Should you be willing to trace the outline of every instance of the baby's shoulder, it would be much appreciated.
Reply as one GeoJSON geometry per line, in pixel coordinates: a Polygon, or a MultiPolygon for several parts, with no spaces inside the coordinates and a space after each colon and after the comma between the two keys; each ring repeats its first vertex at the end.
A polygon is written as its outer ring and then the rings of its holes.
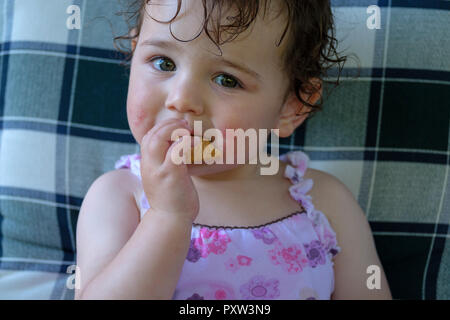
{"type": "Polygon", "coordinates": [[[305,179],[312,179],[314,183],[309,195],[311,195],[315,208],[325,214],[332,225],[335,220],[342,220],[348,217],[348,211],[350,210],[355,211],[355,208],[360,208],[352,193],[346,185],[333,175],[317,169],[308,168],[304,176],[305,179]]]}
{"type": "Polygon", "coordinates": [[[139,178],[134,175],[130,170],[125,168],[115,169],[107,172],[103,174],[95,180],[93,184],[99,184],[99,187],[110,190],[115,193],[122,194],[126,196],[132,194],[140,189],[141,184],[139,178]]]}
{"type": "MultiPolygon", "coordinates": [[[[364,234],[370,234],[370,227],[365,214],[354,197],[352,193],[344,183],[334,176],[328,173],[318,170],[309,168],[305,173],[304,178],[308,179],[312,179],[314,183],[309,195],[311,195],[313,204],[315,209],[323,213],[327,219],[331,227],[337,235],[337,241],[342,250],[351,251],[355,244],[354,240],[359,233],[361,240],[364,234]]],[[[339,261],[343,259],[341,254],[339,261]]]]}
{"type": "Polygon", "coordinates": [[[139,179],[128,170],[126,169],[115,169],[102,174],[90,186],[84,198],[80,213],[84,215],[84,212],[97,212],[94,214],[105,214],[112,215],[113,213],[120,214],[120,208],[129,210],[136,209],[135,195],[139,193],[140,183],[139,179]],[[110,208],[107,210],[104,208],[110,208]],[[117,210],[112,209],[117,208],[117,210]]]}
{"type": "Polygon", "coordinates": [[[313,190],[316,189],[316,191],[320,191],[324,188],[328,188],[333,187],[334,189],[339,188],[346,188],[346,187],[338,178],[331,174],[324,171],[318,170],[319,169],[308,168],[305,173],[304,178],[307,179],[312,179],[314,182],[314,186],[313,190]]]}
{"type": "Polygon", "coordinates": [[[98,177],[90,186],[82,202],[79,212],[77,223],[77,247],[82,246],[89,246],[90,241],[94,239],[104,239],[108,238],[108,242],[112,243],[116,240],[127,235],[135,229],[139,222],[139,211],[133,195],[134,190],[137,186],[137,182],[133,178],[126,170],[121,169],[107,172],[98,177]]]}
{"type": "Polygon", "coordinates": [[[107,174],[111,175],[111,179],[119,181],[122,188],[128,190],[132,192],[136,190],[140,190],[141,186],[141,183],[139,179],[136,175],[132,173],[130,169],[126,168],[121,168],[119,169],[112,170],[107,173],[107,174]]]}

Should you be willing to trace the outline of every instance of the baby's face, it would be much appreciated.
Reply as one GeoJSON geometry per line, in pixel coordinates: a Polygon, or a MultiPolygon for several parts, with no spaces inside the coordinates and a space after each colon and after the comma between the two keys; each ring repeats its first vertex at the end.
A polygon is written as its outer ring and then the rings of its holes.
{"type": "MultiPolygon", "coordinates": [[[[193,41],[181,42],[172,36],[168,24],[157,23],[146,14],[141,30],[132,61],[127,104],[127,112],[130,128],[137,142],[141,143],[142,138],[156,123],[169,118],[184,118],[193,126],[194,121],[202,121],[203,132],[211,127],[221,130],[225,139],[225,129],[276,129],[288,83],[288,78],[282,67],[282,53],[285,48],[286,38],[281,46],[276,46],[284,30],[286,22],[282,14],[276,20],[270,15],[271,20],[258,17],[253,26],[236,39],[221,46],[223,53],[220,57],[217,46],[203,33],[193,41]]],[[[172,24],[172,32],[178,39],[189,40],[195,37],[201,29],[203,20],[203,7],[200,0],[184,0],[180,13],[172,24]]],[[[166,21],[174,16],[177,1],[158,1],[166,5],[147,5],[147,11],[155,20],[166,21]]]]}

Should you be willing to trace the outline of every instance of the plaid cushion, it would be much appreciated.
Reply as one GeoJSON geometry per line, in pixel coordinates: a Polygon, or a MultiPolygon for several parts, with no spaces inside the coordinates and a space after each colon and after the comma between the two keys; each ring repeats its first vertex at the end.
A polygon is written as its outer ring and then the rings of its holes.
{"type": "MultiPolygon", "coordinates": [[[[75,237],[77,217],[82,200],[93,181],[104,172],[111,170],[121,155],[140,152],[128,128],[126,116],[127,73],[119,64],[121,57],[113,48],[112,37],[127,31],[122,17],[114,16],[121,8],[118,1],[95,0],[0,0],[0,298],[73,299],[73,290],[66,285],[71,282],[71,266],[76,262],[75,237]],[[66,29],[67,6],[80,5],[82,17],[81,30],[66,29]]],[[[309,120],[290,138],[281,140],[281,153],[292,150],[303,150],[312,158],[311,166],[335,175],[349,187],[368,217],[374,236],[377,249],[395,299],[450,299],[450,263],[449,228],[450,213],[449,162],[450,41],[447,33],[450,28],[450,2],[435,0],[381,0],[381,29],[367,29],[367,7],[377,2],[373,0],[337,0],[333,2],[341,50],[354,53],[360,58],[361,70],[359,78],[352,78],[357,64],[349,62],[341,86],[333,91],[321,112],[309,120]]]]}

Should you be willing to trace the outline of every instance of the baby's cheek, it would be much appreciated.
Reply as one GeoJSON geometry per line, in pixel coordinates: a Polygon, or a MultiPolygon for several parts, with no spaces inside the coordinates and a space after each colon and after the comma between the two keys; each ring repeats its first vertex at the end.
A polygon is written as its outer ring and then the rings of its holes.
{"type": "Polygon", "coordinates": [[[223,118],[225,119],[220,119],[216,124],[216,128],[222,131],[225,136],[226,130],[226,129],[230,129],[234,131],[237,129],[243,129],[244,131],[250,128],[254,128],[254,123],[255,122],[250,119],[246,119],[243,115],[242,117],[236,116],[237,117],[232,116],[234,117],[223,118]]]}
{"type": "Polygon", "coordinates": [[[148,121],[148,113],[145,109],[134,106],[128,106],[127,111],[128,122],[132,133],[137,142],[140,143],[143,136],[147,133],[148,121]]]}
{"type": "Polygon", "coordinates": [[[130,126],[134,127],[138,127],[142,125],[143,121],[147,118],[147,113],[144,108],[134,107],[129,107],[128,110],[128,114],[129,122],[130,126]]]}
{"type": "Polygon", "coordinates": [[[248,112],[243,111],[241,112],[234,110],[228,114],[224,117],[218,119],[217,127],[221,128],[220,129],[224,128],[235,129],[242,128],[244,131],[248,129],[253,129],[257,131],[261,128],[269,128],[272,124],[273,121],[271,121],[275,116],[258,110],[248,108],[248,112]]]}

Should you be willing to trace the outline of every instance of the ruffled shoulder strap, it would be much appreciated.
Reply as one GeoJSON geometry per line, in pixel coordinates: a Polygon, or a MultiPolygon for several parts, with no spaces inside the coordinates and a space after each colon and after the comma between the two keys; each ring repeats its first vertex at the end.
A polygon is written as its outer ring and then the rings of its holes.
{"type": "Polygon", "coordinates": [[[284,176],[290,180],[293,185],[289,189],[289,191],[294,200],[300,203],[306,211],[308,217],[312,222],[314,228],[320,240],[327,251],[333,256],[340,252],[341,248],[337,244],[336,234],[332,228],[326,216],[320,211],[315,209],[311,196],[307,194],[313,188],[313,179],[304,179],[304,175],[308,167],[310,159],[309,159],[308,155],[301,151],[292,151],[280,156],[280,160],[287,163],[284,176]]]}
{"type": "Polygon", "coordinates": [[[115,169],[128,168],[130,169],[133,174],[135,174],[141,181],[140,164],[141,154],[132,154],[130,155],[123,155],[115,164],[115,169]]]}

